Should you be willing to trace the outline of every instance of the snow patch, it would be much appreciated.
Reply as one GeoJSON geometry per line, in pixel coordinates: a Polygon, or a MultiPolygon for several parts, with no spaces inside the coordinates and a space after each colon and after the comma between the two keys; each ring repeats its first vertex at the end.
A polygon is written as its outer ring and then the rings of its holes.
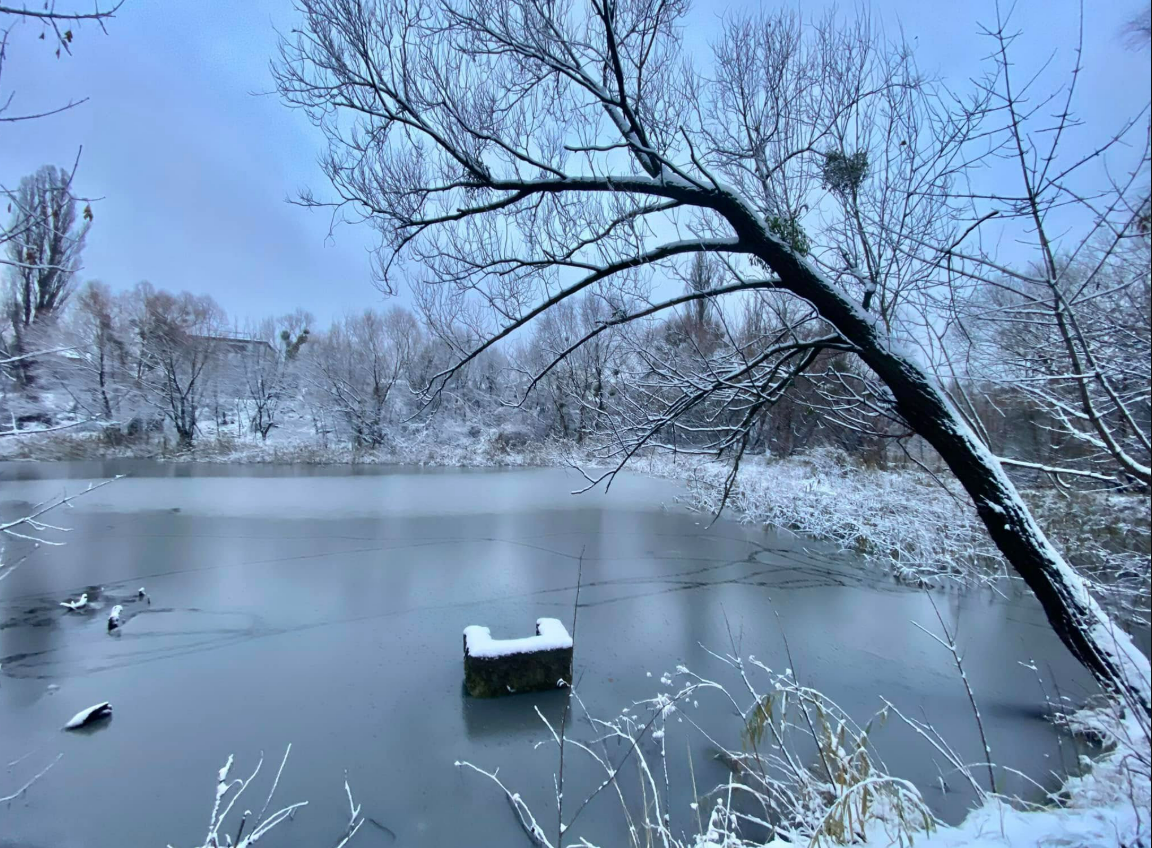
{"type": "Polygon", "coordinates": [[[562,622],[554,618],[538,618],[536,629],[538,635],[515,639],[493,639],[489,627],[472,625],[464,629],[465,648],[468,655],[481,658],[493,658],[525,653],[573,648],[573,642],[562,622]]]}
{"type": "Polygon", "coordinates": [[[112,709],[110,703],[106,702],[101,702],[78,712],[64,725],[64,729],[69,730],[81,728],[93,722],[111,715],[112,709]]]}

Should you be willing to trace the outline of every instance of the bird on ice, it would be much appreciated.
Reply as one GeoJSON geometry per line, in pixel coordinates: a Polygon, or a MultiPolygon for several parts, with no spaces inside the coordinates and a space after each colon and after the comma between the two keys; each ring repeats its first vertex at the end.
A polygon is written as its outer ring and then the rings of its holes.
{"type": "Polygon", "coordinates": [[[137,596],[137,600],[146,600],[150,605],[151,600],[143,586],[138,589],[137,596]]]}
{"type": "Polygon", "coordinates": [[[111,609],[108,619],[107,626],[108,631],[111,632],[119,628],[123,624],[121,616],[123,612],[123,606],[118,604],[111,609]]]}
{"type": "Polygon", "coordinates": [[[74,600],[68,600],[62,601],[59,605],[66,608],[71,611],[77,611],[87,606],[88,602],[88,597],[87,593],[82,593],[78,599],[74,600]]]}

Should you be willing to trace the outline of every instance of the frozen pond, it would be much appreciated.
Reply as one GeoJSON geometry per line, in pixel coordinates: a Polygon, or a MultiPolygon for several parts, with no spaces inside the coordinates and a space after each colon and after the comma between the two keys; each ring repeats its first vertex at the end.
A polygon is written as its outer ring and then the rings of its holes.
{"type": "MultiPolygon", "coordinates": [[[[461,630],[470,623],[488,625],[497,637],[529,635],[538,615],[570,620],[579,554],[585,552],[575,656],[578,688],[593,713],[607,715],[668,688],[658,678],[678,665],[734,685],[738,682],[699,646],[730,652],[729,627],[742,649],[779,670],[789,666],[779,632],[784,629],[802,682],[822,689],[860,720],[873,714],[883,696],[935,725],[970,761],[980,760],[978,737],[965,693],[946,651],[912,625],[936,623],[927,597],[816,543],[702,517],[675,505],[676,486],[636,476],[621,477],[609,494],[570,495],[580,478],[562,470],[459,471],[345,467],[237,467],[111,462],[0,464],[0,517],[113,472],[132,475],[79,500],[51,520],[71,528],[65,548],[42,548],[0,588],[0,796],[12,791],[62,751],[64,757],[25,797],[0,810],[0,846],[112,848],[201,844],[217,771],[231,752],[245,776],[263,750],[273,774],[287,743],[294,745],[276,800],[311,802],[293,821],[269,835],[270,845],[329,846],[347,819],[343,772],[371,820],[353,846],[509,846],[527,844],[497,788],[478,775],[453,768],[459,758],[493,770],[535,804],[548,822],[555,759],[533,705],[556,715],[555,694],[474,701],[462,695],[461,630]],[[118,636],[107,635],[104,614],[68,614],[57,601],[100,586],[107,606],[144,585],[152,606],[128,603],[130,618],[118,636]],[[76,710],[106,699],[115,706],[112,721],[90,734],[65,734],[59,729],[76,710]]],[[[969,676],[986,718],[995,759],[1043,780],[1075,753],[1046,723],[1037,678],[1018,664],[1031,659],[1067,696],[1082,697],[1093,685],[1057,641],[1030,596],[937,592],[941,613],[958,628],[969,676]]],[[[892,772],[916,780],[940,815],[955,821],[969,800],[957,781],[942,795],[924,745],[892,721],[875,738],[892,772]]],[[[686,724],[669,731],[669,747],[682,753],[691,738],[698,785],[709,788],[726,775],[686,724]]],[[[620,845],[616,801],[604,792],[573,831],[620,845]]],[[[736,746],[738,728],[723,700],[701,698],[693,717],[736,746]]],[[[597,779],[570,752],[569,803],[597,779]]],[[[671,815],[689,827],[686,784],[671,815]]],[[[269,784],[261,782],[245,805],[258,810],[269,784]]]]}

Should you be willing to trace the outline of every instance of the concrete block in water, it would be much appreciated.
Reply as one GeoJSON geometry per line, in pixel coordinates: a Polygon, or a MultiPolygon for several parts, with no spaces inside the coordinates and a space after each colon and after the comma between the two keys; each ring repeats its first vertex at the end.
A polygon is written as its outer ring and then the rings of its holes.
{"type": "Polygon", "coordinates": [[[563,624],[555,618],[541,618],[537,620],[535,636],[516,639],[499,640],[492,638],[488,627],[472,626],[465,628],[463,637],[465,682],[468,693],[474,697],[493,697],[524,692],[548,690],[571,684],[572,674],[573,642],[563,624]]]}

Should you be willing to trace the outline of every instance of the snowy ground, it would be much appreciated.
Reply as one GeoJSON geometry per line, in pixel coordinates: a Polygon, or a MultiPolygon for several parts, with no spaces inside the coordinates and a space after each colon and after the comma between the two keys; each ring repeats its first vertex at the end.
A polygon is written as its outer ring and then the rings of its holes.
{"type": "MultiPolygon", "coordinates": [[[[967,848],[971,846],[1078,846],[1085,848],[1150,845],[1151,792],[1148,721],[1139,721],[1131,713],[1122,718],[1115,709],[1105,708],[1073,714],[1069,723],[1079,732],[1094,735],[1111,748],[1081,777],[1070,778],[1052,799],[1053,806],[1036,810],[1023,810],[1002,799],[992,798],[973,811],[959,827],[938,829],[916,844],[925,848],[967,848]]],[[[872,839],[866,845],[885,846],[890,842],[872,839]]]]}

